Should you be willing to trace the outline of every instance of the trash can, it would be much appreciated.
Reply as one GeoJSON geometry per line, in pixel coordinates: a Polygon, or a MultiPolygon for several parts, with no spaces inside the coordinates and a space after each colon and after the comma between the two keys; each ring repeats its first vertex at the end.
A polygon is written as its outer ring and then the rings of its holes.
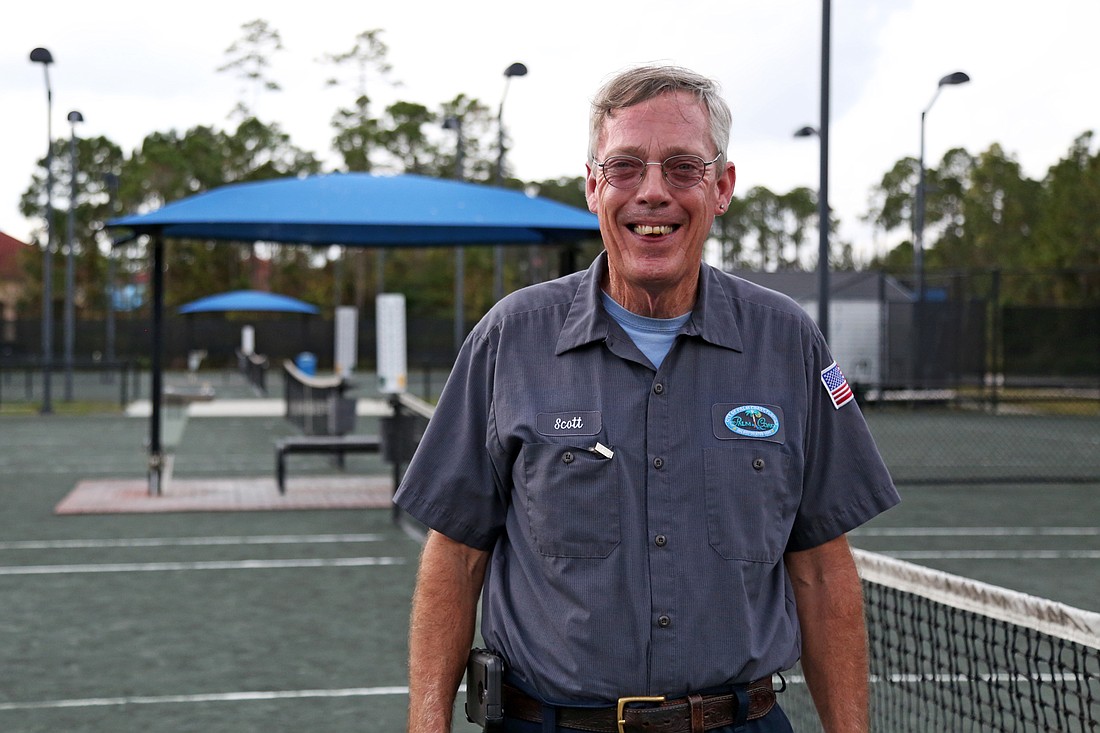
{"type": "Polygon", "coordinates": [[[303,352],[298,354],[295,360],[296,367],[303,373],[309,376],[315,376],[317,369],[317,358],[312,352],[303,352]]]}

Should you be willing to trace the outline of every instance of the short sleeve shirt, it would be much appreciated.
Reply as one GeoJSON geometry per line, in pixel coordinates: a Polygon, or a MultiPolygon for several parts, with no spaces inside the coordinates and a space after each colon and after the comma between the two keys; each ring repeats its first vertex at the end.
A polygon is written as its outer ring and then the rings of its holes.
{"type": "Polygon", "coordinates": [[[469,335],[394,501],[432,529],[470,546],[493,551],[482,597],[482,636],[504,659],[516,679],[549,703],[606,704],[626,695],[674,695],[754,680],[793,666],[800,654],[800,632],[783,553],[811,548],[846,533],[900,500],[855,401],[835,407],[821,376],[834,362],[817,328],[802,308],[788,298],[703,264],[696,307],[657,371],[599,303],[606,258],[602,254],[588,270],[513,293],[496,305],[469,335]]]}

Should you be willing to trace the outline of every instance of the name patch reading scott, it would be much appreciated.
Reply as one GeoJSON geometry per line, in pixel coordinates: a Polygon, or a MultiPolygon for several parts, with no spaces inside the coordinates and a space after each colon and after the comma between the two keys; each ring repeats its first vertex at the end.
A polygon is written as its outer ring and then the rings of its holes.
{"type": "Polygon", "coordinates": [[[539,434],[547,436],[593,436],[599,434],[602,430],[602,413],[597,411],[574,411],[570,412],[539,413],[536,418],[536,429],[539,434]]]}
{"type": "Polygon", "coordinates": [[[783,443],[785,439],[781,407],[773,405],[747,404],[717,404],[712,407],[712,427],[715,437],[725,440],[740,439],[756,439],[779,443],[783,443]]]}

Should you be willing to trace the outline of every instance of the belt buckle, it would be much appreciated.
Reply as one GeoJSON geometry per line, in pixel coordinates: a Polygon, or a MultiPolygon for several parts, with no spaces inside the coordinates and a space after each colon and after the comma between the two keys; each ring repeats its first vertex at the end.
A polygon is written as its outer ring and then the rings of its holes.
{"type": "Polygon", "coordinates": [[[618,733],[626,733],[624,726],[626,722],[624,716],[624,708],[627,704],[645,702],[665,702],[665,696],[628,696],[619,698],[617,703],[616,714],[618,733]]]}

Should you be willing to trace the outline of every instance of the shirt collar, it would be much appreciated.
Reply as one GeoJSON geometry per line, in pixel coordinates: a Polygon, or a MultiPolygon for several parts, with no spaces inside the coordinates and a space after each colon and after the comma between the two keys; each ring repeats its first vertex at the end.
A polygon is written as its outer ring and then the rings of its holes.
{"type": "Polygon", "coordinates": [[[699,282],[700,291],[692,317],[684,329],[685,334],[697,336],[714,345],[737,351],[743,351],[740,323],[739,310],[735,309],[735,294],[726,291],[719,270],[703,262],[701,266],[699,282]]]}
{"type": "MultiPolygon", "coordinates": [[[[738,351],[743,351],[740,330],[731,295],[726,293],[716,269],[704,263],[701,267],[699,283],[700,291],[692,316],[682,330],[684,334],[699,337],[712,344],[738,351]]],[[[607,254],[603,251],[584,273],[558,338],[556,349],[557,355],[592,342],[605,340],[608,336],[610,320],[600,300],[601,294],[600,285],[607,270],[607,254]]]]}

